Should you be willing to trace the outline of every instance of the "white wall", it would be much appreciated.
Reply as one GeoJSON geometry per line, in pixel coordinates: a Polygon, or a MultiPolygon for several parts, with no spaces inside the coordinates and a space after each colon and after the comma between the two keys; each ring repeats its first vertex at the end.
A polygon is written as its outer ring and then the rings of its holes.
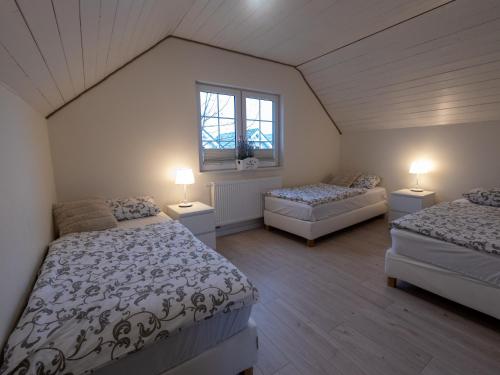
{"type": "Polygon", "coordinates": [[[409,187],[415,183],[415,176],[407,173],[411,162],[417,159],[430,159],[434,165],[434,171],[420,179],[424,188],[436,191],[439,200],[448,200],[459,198],[461,194],[475,187],[485,187],[500,186],[500,124],[486,123],[464,125],[436,126],[420,128],[349,132],[342,135],[341,154],[341,164],[343,169],[357,169],[374,172],[383,177],[383,183],[390,191],[405,187],[409,187]]]}
{"type": "Polygon", "coordinates": [[[63,109],[48,120],[57,191],[59,200],[69,200],[95,195],[111,197],[139,194],[153,194],[160,203],[171,203],[181,198],[182,188],[173,184],[173,171],[179,167],[190,167],[195,171],[196,185],[190,189],[190,198],[210,203],[207,182],[217,180],[281,174],[286,184],[294,184],[319,181],[337,168],[340,156],[339,135],[297,72],[292,68],[175,39],[169,39],[63,109]],[[196,81],[239,87],[280,94],[283,105],[284,149],[284,167],[278,171],[198,173],[198,126],[196,108],[196,81]]]}
{"type": "Polygon", "coordinates": [[[48,244],[52,237],[52,203],[56,201],[46,120],[30,107],[0,84],[0,253],[0,348],[4,342],[23,307],[48,244]]]}

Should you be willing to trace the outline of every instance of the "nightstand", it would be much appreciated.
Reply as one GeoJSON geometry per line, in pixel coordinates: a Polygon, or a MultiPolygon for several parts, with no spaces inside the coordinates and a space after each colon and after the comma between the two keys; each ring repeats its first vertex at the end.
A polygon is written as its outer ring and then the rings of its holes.
{"type": "Polygon", "coordinates": [[[389,221],[392,221],[407,214],[416,212],[423,209],[431,206],[435,204],[435,193],[431,191],[414,192],[409,189],[403,189],[392,192],[390,195],[390,204],[389,221]]]}
{"type": "Polygon", "coordinates": [[[214,249],[216,248],[215,228],[215,219],[214,208],[200,202],[192,202],[192,207],[181,207],[177,204],[167,206],[167,215],[173,219],[177,220],[187,227],[196,237],[210,247],[214,249]]]}

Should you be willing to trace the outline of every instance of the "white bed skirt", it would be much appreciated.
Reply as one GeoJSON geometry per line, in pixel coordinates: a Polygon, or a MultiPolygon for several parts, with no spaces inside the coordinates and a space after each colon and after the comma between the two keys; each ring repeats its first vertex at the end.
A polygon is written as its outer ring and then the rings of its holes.
{"type": "Polygon", "coordinates": [[[258,347],[257,328],[253,320],[250,319],[247,328],[216,346],[211,348],[190,360],[172,369],[161,374],[162,375],[192,375],[196,374],[213,375],[236,375],[245,370],[254,366],[257,361],[258,347]]]}
{"type": "Polygon", "coordinates": [[[257,360],[257,328],[253,320],[249,317],[251,306],[231,312],[232,319],[221,318],[221,314],[207,321],[209,325],[189,327],[181,333],[159,342],[149,347],[118,360],[103,368],[96,370],[95,374],[104,375],[138,374],[145,375],[189,375],[193,374],[234,375],[248,368],[253,367],[257,360]],[[219,337],[233,331],[236,326],[240,330],[214,345],[208,336],[219,337]],[[203,348],[210,345],[208,349],[203,348]],[[172,366],[173,361],[177,363],[172,366]],[[193,357],[192,353],[196,353],[193,357]]]}
{"type": "Polygon", "coordinates": [[[334,216],[318,221],[305,221],[264,210],[264,221],[266,225],[280,229],[300,236],[309,240],[313,240],[322,236],[375,217],[383,214],[387,212],[387,201],[380,201],[380,202],[347,212],[340,215],[334,216]]]}
{"type": "Polygon", "coordinates": [[[490,284],[465,276],[461,274],[438,267],[400,255],[394,254],[390,248],[386,253],[385,262],[385,272],[387,276],[399,279],[410,283],[441,296],[492,316],[500,320],[500,288],[490,284]]]}

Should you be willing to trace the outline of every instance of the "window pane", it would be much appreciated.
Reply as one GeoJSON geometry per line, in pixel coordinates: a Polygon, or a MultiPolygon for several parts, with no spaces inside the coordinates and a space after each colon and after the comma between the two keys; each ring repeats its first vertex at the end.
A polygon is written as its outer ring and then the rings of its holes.
{"type": "Polygon", "coordinates": [[[202,127],[209,126],[218,126],[218,118],[216,117],[202,117],[201,120],[202,127]]]}
{"type": "Polygon", "coordinates": [[[217,149],[219,150],[234,149],[235,145],[236,130],[235,125],[235,96],[231,95],[217,94],[200,91],[200,111],[201,135],[203,148],[208,149],[217,149]]]}
{"type": "Polygon", "coordinates": [[[235,125],[234,120],[220,119],[220,144],[222,149],[235,149],[235,141],[236,137],[235,130],[235,125]]]}
{"type": "Polygon", "coordinates": [[[206,117],[214,117],[218,116],[217,111],[217,94],[210,93],[204,92],[200,92],[200,115],[206,117]]]}
{"type": "Polygon", "coordinates": [[[223,95],[219,94],[219,116],[221,117],[232,118],[234,119],[235,113],[235,108],[234,103],[235,97],[230,95],[223,95]]]}
{"type": "Polygon", "coordinates": [[[251,121],[247,121],[247,125],[246,132],[247,141],[249,142],[253,145],[254,142],[260,141],[260,136],[259,121],[249,120],[251,121]]]}
{"type": "Polygon", "coordinates": [[[258,99],[246,98],[246,118],[250,120],[258,120],[259,118],[259,101],[258,99]]]}
{"type": "Polygon", "coordinates": [[[218,149],[219,147],[219,127],[217,126],[207,126],[203,128],[202,133],[202,142],[204,146],[204,148],[213,149],[218,149]]]}
{"type": "Polygon", "coordinates": [[[273,102],[268,100],[260,100],[260,120],[274,121],[273,120],[273,102]]]}
{"type": "Polygon", "coordinates": [[[272,148],[273,136],[273,123],[271,122],[263,121],[262,120],[260,129],[261,131],[261,141],[265,141],[265,142],[270,144],[270,146],[265,148],[272,148]]]}

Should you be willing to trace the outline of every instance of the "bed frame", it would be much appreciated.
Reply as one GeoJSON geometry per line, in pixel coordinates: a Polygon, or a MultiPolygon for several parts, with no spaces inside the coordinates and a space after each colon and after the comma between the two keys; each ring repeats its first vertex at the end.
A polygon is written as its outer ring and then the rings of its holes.
{"type": "Polygon", "coordinates": [[[441,296],[456,302],[494,317],[500,320],[500,288],[455,272],[451,271],[401,255],[393,253],[391,248],[386,251],[385,264],[385,272],[388,277],[387,282],[389,287],[396,287],[398,279],[405,281],[441,296]]]}
{"type": "Polygon", "coordinates": [[[156,375],[189,375],[196,374],[219,375],[235,375],[239,374],[252,375],[254,366],[257,361],[258,345],[257,327],[254,321],[250,318],[247,325],[243,330],[224,340],[218,344],[203,351],[197,355],[168,370],[164,370],[164,365],[162,359],[163,355],[173,343],[168,340],[157,343],[118,360],[95,371],[95,375],[114,375],[129,374],[156,375]]]}
{"type": "Polygon", "coordinates": [[[253,375],[253,365],[257,362],[258,342],[257,329],[255,323],[250,318],[248,327],[244,330],[186,362],[161,374],[162,375],[189,375],[196,374],[219,375],[253,375]]]}
{"type": "Polygon", "coordinates": [[[264,222],[267,229],[274,227],[297,235],[306,239],[309,247],[315,246],[315,239],[325,235],[364,221],[377,216],[387,213],[387,201],[385,200],[364,207],[322,220],[316,221],[306,221],[264,210],[264,222]]]}

